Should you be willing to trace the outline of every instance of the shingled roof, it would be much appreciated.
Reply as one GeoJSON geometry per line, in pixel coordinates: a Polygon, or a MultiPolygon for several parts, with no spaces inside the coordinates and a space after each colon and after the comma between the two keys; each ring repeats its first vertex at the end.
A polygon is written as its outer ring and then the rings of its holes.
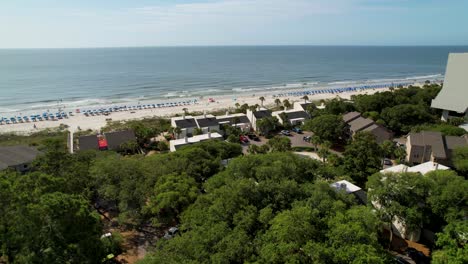
{"type": "MultiPolygon", "coordinates": [[[[217,117],[217,119],[219,123],[223,123],[227,122],[231,124],[234,124],[234,119],[236,116],[230,116],[226,117],[217,117]]],[[[242,115],[241,116],[237,116],[238,117],[239,121],[236,123],[240,124],[244,123],[248,123],[250,122],[246,115],[242,115]]]]}
{"type": "Polygon", "coordinates": [[[345,123],[347,123],[361,116],[362,115],[358,112],[350,112],[343,115],[343,119],[345,123]]]}
{"type": "Polygon", "coordinates": [[[260,119],[266,117],[271,117],[271,113],[273,113],[269,110],[259,110],[254,112],[253,111],[253,115],[254,115],[256,119],[260,119]]]}
{"type": "Polygon", "coordinates": [[[78,139],[78,146],[80,151],[91,150],[95,150],[99,149],[98,140],[97,136],[95,135],[89,135],[87,136],[80,136],[78,139]]]}
{"type": "Polygon", "coordinates": [[[108,144],[108,148],[111,150],[119,149],[121,145],[127,142],[136,140],[135,134],[133,130],[123,130],[125,131],[120,131],[107,133],[103,133],[106,139],[108,144]]]}
{"type": "Polygon", "coordinates": [[[32,162],[37,156],[40,152],[36,149],[32,147],[24,146],[6,146],[4,147],[0,147],[0,169],[4,169],[8,167],[15,166],[23,164],[32,162]]]}
{"type": "Polygon", "coordinates": [[[187,128],[193,128],[197,127],[197,126],[196,122],[194,118],[187,118],[183,119],[179,119],[174,121],[177,127],[182,128],[180,129],[187,128]]]}
{"type": "Polygon", "coordinates": [[[199,128],[210,127],[219,125],[218,120],[214,116],[212,117],[204,117],[196,118],[196,122],[197,122],[199,128]]]}

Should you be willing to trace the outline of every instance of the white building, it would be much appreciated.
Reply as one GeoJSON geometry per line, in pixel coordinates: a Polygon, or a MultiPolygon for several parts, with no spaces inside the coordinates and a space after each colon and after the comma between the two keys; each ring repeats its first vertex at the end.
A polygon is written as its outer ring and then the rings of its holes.
{"type": "Polygon", "coordinates": [[[408,165],[401,164],[381,170],[380,173],[402,173],[409,172],[420,173],[423,175],[427,174],[429,172],[439,170],[449,170],[450,168],[446,166],[439,164],[435,162],[430,161],[412,167],[406,166],[408,165]]]}
{"type": "Polygon", "coordinates": [[[273,112],[272,115],[277,117],[279,121],[279,123],[284,125],[285,122],[287,122],[291,125],[299,125],[304,124],[305,120],[309,119],[309,115],[303,110],[299,110],[291,109],[292,110],[277,111],[273,112]],[[282,119],[283,114],[280,113],[285,113],[286,120],[282,119]]]}
{"type": "Polygon", "coordinates": [[[169,141],[170,145],[170,151],[173,152],[180,148],[181,147],[200,142],[208,140],[221,140],[224,138],[218,133],[214,133],[208,132],[207,134],[195,135],[197,136],[190,137],[186,137],[179,139],[169,141]]]}
{"type": "Polygon", "coordinates": [[[199,128],[195,120],[192,116],[185,116],[185,113],[183,116],[179,117],[175,117],[171,118],[171,126],[173,127],[177,127],[181,129],[181,133],[178,136],[178,138],[191,137],[193,134],[195,128],[199,128]]]}
{"type": "Polygon", "coordinates": [[[248,119],[246,114],[241,113],[233,114],[229,114],[227,112],[225,116],[217,116],[216,118],[218,122],[220,127],[224,125],[227,125],[234,126],[240,129],[244,132],[249,132],[251,127],[251,124],[249,119],[248,119]]]}
{"type": "Polygon", "coordinates": [[[446,121],[451,117],[455,116],[468,118],[468,89],[467,85],[468,81],[468,53],[450,53],[448,60],[443,87],[437,96],[432,102],[431,107],[443,110],[441,119],[446,121]]]}
{"type": "Polygon", "coordinates": [[[255,131],[257,130],[257,126],[256,125],[257,121],[263,118],[270,117],[272,116],[271,111],[264,108],[260,108],[255,111],[250,111],[252,110],[248,109],[246,114],[251,124],[251,126],[255,131]]]}
{"type": "Polygon", "coordinates": [[[195,120],[198,128],[201,129],[204,134],[208,133],[209,132],[216,132],[220,130],[219,124],[217,119],[216,117],[212,115],[207,115],[206,113],[203,115],[194,117],[195,120]]]}

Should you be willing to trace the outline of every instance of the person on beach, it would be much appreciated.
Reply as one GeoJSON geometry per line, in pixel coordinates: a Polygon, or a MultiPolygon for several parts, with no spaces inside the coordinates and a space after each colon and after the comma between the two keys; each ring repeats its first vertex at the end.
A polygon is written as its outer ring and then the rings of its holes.
{"type": "Polygon", "coordinates": [[[37,127],[35,123],[33,126],[34,129],[37,129],[37,127]]]}

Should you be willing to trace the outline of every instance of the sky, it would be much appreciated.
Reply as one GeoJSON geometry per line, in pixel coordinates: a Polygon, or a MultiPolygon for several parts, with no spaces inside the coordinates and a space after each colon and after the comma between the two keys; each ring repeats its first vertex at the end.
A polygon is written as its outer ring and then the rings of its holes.
{"type": "Polygon", "coordinates": [[[98,47],[160,46],[262,45],[468,45],[468,0],[72,0],[0,0],[0,48],[65,48],[98,47]]]}

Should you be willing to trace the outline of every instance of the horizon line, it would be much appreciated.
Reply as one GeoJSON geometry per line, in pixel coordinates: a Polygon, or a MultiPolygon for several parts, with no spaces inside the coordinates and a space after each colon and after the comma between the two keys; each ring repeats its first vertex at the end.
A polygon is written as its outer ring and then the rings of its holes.
{"type": "Polygon", "coordinates": [[[434,45],[429,44],[407,45],[364,45],[359,44],[355,45],[335,45],[337,44],[331,45],[303,44],[240,44],[238,45],[155,45],[133,46],[103,46],[75,47],[29,47],[7,48],[0,48],[0,50],[32,50],[71,49],[109,49],[142,48],[205,48],[228,47],[468,47],[468,44],[434,45]]]}

